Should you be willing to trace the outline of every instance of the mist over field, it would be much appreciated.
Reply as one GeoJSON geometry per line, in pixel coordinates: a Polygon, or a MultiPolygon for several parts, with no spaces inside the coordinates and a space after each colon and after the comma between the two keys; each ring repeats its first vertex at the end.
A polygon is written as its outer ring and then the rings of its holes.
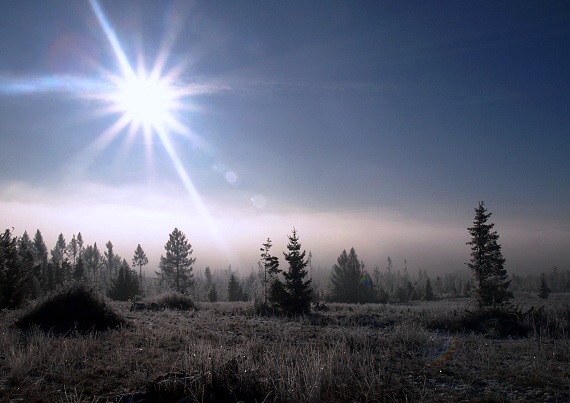
{"type": "MultiPolygon", "coordinates": [[[[150,262],[145,271],[153,277],[169,233],[176,227],[185,231],[194,249],[197,268],[225,269],[230,265],[244,275],[257,268],[261,243],[269,237],[273,240],[276,250],[285,251],[287,235],[293,226],[299,230],[305,248],[312,253],[314,267],[331,268],[341,250],[355,247],[368,269],[377,266],[384,267],[388,256],[392,259],[396,268],[402,269],[406,264],[411,273],[426,269],[432,275],[459,272],[469,273],[465,265],[469,257],[469,248],[465,244],[469,239],[467,228],[472,222],[472,206],[443,213],[433,209],[428,214],[394,209],[374,209],[317,211],[286,206],[284,212],[270,211],[256,211],[238,206],[229,208],[215,200],[208,204],[218,233],[212,233],[210,224],[197,214],[192,214],[188,207],[191,202],[183,194],[173,198],[166,192],[156,192],[146,195],[143,189],[116,189],[93,185],[84,192],[69,191],[70,197],[52,196],[47,190],[11,185],[10,199],[2,203],[3,222],[11,222],[16,236],[26,231],[31,234],[40,228],[48,246],[53,246],[61,232],[67,240],[80,231],[87,243],[103,246],[109,239],[114,243],[117,253],[128,258],[139,243],[146,249],[150,262]]],[[[551,217],[545,216],[542,220],[529,222],[514,218],[509,210],[499,212],[495,209],[494,216],[510,271],[522,275],[550,270],[551,266],[568,267],[570,257],[565,252],[570,240],[569,232],[551,217]]]]}

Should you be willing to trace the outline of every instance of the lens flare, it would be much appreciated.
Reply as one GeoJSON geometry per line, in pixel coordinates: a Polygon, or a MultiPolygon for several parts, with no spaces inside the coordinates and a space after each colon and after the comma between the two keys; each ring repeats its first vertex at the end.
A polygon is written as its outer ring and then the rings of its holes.
{"type": "Polygon", "coordinates": [[[436,357],[432,362],[435,364],[441,364],[448,360],[453,354],[457,350],[458,344],[456,337],[449,337],[445,342],[440,349],[436,357]]]}

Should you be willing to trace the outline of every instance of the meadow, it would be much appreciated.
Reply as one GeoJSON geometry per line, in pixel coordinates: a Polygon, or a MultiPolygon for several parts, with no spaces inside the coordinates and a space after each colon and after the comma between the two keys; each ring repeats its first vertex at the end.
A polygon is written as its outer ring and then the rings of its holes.
{"type": "Polygon", "coordinates": [[[309,315],[294,318],[260,315],[252,303],[238,302],[198,303],[194,310],[130,310],[131,304],[105,300],[107,306],[127,320],[125,325],[110,331],[59,334],[36,329],[23,331],[13,326],[27,309],[0,311],[0,401],[89,402],[214,402],[394,402],[398,401],[461,402],[521,401],[566,402],[570,400],[570,310],[568,294],[552,294],[547,301],[526,295],[517,295],[514,301],[517,317],[511,322],[484,317],[475,332],[464,326],[474,309],[469,299],[456,299],[400,304],[322,304],[309,315]],[[516,334],[516,329],[525,329],[525,335],[516,334]]]}

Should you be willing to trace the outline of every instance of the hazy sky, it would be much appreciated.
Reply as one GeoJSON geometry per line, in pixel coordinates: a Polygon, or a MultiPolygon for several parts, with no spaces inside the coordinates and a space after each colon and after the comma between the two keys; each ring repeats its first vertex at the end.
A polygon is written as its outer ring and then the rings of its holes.
{"type": "Polygon", "coordinates": [[[249,269],[257,264],[261,244],[268,236],[274,240],[274,253],[281,256],[292,228],[297,228],[303,248],[312,251],[314,265],[331,266],[343,249],[354,247],[369,268],[383,266],[390,255],[396,268],[425,269],[432,273],[462,271],[469,258],[468,233],[478,201],[483,199],[493,216],[510,272],[545,271],[553,265],[570,269],[570,3],[563,1],[451,1],[447,2],[353,1],[167,1],[51,1],[3,2],[0,17],[0,225],[19,234],[41,230],[51,250],[60,231],[67,238],[80,231],[88,244],[112,241],[118,253],[130,260],[138,242],[148,252],[152,271],[174,226],[185,232],[194,248],[197,267],[249,269]],[[132,128],[115,98],[130,68],[135,76],[154,71],[176,95],[165,113],[170,116],[150,131],[132,128]]]}

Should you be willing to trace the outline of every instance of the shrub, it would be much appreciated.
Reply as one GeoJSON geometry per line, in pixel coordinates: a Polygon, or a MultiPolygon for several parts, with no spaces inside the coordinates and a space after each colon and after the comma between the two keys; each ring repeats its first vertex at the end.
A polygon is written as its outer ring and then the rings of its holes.
{"type": "Polygon", "coordinates": [[[164,294],[157,297],[155,301],[159,306],[166,308],[180,310],[189,310],[196,309],[195,303],[193,301],[189,296],[174,292],[170,293],[164,294]]]}
{"type": "Polygon", "coordinates": [[[64,334],[75,331],[81,333],[87,333],[93,331],[104,331],[120,327],[127,324],[126,320],[107,307],[105,303],[92,289],[79,285],[67,289],[48,297],[33,308],[14,324],[15,326],[23,330],[37,327],[44,331],[51,331],[57,334],[64,334]]]}

